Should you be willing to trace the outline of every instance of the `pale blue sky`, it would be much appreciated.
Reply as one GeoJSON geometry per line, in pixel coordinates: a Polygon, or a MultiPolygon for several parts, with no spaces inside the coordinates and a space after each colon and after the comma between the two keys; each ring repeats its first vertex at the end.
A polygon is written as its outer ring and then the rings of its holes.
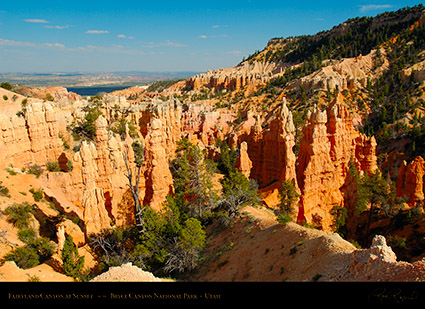
{"type": "Polygon", "coordinates": [[[203,71],[236,65],[244,57],[265,46],[270,38],[312,34],[329,29],[345,20],[359,16],[373,16],[388,10],[395,10],[407,6],[413,6],[422,2],[408,0],[306,1],[292,1],[242,0],[232,1],[215,0],[206,2],[196,1],[132,1],[124,0],[111,2],[107,1],[49,1],[40,0],[36,1],[1,1],[0,6],[0,72],[72,72],[77,71],[92,72],[129,71],[203,71]]]}

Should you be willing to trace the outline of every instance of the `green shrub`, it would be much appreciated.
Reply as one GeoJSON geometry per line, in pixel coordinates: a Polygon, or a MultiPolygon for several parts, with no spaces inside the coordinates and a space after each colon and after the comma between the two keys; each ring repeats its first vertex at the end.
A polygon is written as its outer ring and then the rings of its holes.
{"type": "Polygon", "coordinates": [[[51,257],[55,250],[55,245],[49,239],[44,237],[40,237],[29,241],[27,245],[14,249],[5,256],[4,260],[9,261],[14,261],[19,268],[26,269],[34,267],[47,260],[51,257]]]}
{"type": "Polygon", "coordinates": [[[278,215],[277,220],[280,224],[285,225],[290,222],[292,222],[292,218],[290,214],[283,212],[278,215]]]}
{"type": "Polygon", "coordinates": [[[23,228],[18,231],[18,235],[19,239],[25,243],[29,243],[35,240],[37,236],[36,235],[36,231],[32,228],[23,228]]]}
{"type": "Polygon", "coordinates": [[[31,174],[37,175],[36,176],[37,178],[41,175],[43,174],[43,170],[41,166],[37,165],[32,165],[28,167],[28,173],[31,174]]]}
{"type": "Polygon", "coordinates": [[[55,161],[50,161],[46,163],[46,169],[50,172],[60,172],[60,169],[59,162],[55,161]]]}
{"type": "Polygon", "coordinates": [[[66,164],[66,168],[67,172],[71,172],[73,169],[73,164],[71,160],[68,160],[66,164]]]}
{"type": "Polygon", "coordinates": [[[37,266],[40,262],[38,254],[36,249],[28,246],[22,246],[24,247],[19,247],[10,252],[5,256],[4,260],[9,261],[14,261],[18,267],[24,269],[28,269],[37,266]]]}
{"type": "Polygon", "coordinates": [[[2,82],[0,85],[0,87],[5,89],[8,90],[12,90],[13,86],[8,82],[2,82]]]}
{"type": "Polygon", "coordinates": [[[9,189],[6,187],[2,185],[2,181],[0,181],[0,195],[3,196],[10,197],[9,193],[9,189]]]}
{"type": "Polygon", "coordinates": [[[45,237],[40,237],[29,241],[30,242],[26,245],[28,246],[35,249],[39,257],[40,263],[41,263],[49,259],[53,254],[55,252],[56,246],[53,242],[49,239],[45,237]]]}
{"type": "Polygon", "coordinates": [[[5,209],[5,213],[8,217],[8,222],[12,223],[14,226],[20,229],[24,228],[28,228],[30,223],[32,219],[32,214],[34,214],[34,210],[32,209],[31,205],[26,202],[19,204],[15,203],[5,209]]]}
{"type": "Polygon", "coordinates": [[[137,127],[135,126],[133,121],[128,121],[123,117],[113,122],[111,127],[111,131],[115,133],[120,135],[121,139],[124,140],[126,135],[127,129],[128,127],[128,132],[130,137],[135,138],[139,137],[139,135],[137,131],[137,127]]]}
{"type": "Polygon", "coordinates": [[[290,251],[289,255],[292,255],[296,253],[297,251],[297,247],[295,246],[291,248],[290,251]]]}
{"type": "Polygon", "coordinates": [[[96,132],[95,123],[97,119],[102,113],[100,109],[101,105],[99,102],[95,102],[90,106],[88,106],[86,110],[87,112],[83,122],[79,123],[73,123],[71,126],[72,131],[72,135],[75,141],[77,141],[81,139],[94,141],[96,132]]]}
{"type": "Polygon", "coordinates": [[[44,196],[43,195],[44,192],[43,189],[40,189],[36,190],[33,188],[32,187],[29,191],[33,196],[35,202],[38,202],[42,200],[44,196]]]}
{"type": "Polygon", "coordinates": [[[12,176],[18,175],[17,174],[17,173],[13,168],[12,166],[8,166],[10,167],[6,167],[6,169],[5,169],[8,174],[12,176]]]}
{"type": "Polygon", "coordinates": [[[54,101],[54,97],[49,93],[47,93],[45,97],[45,100],[50,101],[54,101]]]}

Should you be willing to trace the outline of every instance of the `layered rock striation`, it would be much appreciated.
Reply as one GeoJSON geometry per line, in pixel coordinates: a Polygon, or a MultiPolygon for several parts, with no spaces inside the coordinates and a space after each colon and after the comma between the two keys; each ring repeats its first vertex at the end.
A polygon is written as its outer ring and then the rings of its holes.
{"type": "Polygon", "coordinates": [[[381,49],[378,54],[377,50],[373,50],[367,55],[350,58],[346,58],[335,63],[332,61],[322,68],[311,74],[295,80],[291,82],[288,86],[289,89],[297,89],[302,86],[306,90],[313,89],[328,90],[326,89],[335,90],[366,88],[368,80],[381,75],[384,71],[388,69],[389,63],[385,55],[385,51],[381,49]]]}
{"type": "MultiPolygon", "coordinates": [[[[97,233],[114,225],[123,226],[134,221],[132,196],[128,185],[127,172],[124,159],[127,159],[131,169],[135,172],[134,155],[132,149],[133,138],[129,137],[128,130],[124,140],[118,135],[110,131],[107,119],[102,114],[95,122],[96,133],[94,141],[83,141],[79,151],[74,154],[62,154],[60,161],[65,167],[69,160],[73,168],[69,173],[52,172],[47,174],[46,185],[46,194],[57,201],[66,212],[73,213],[83,221],[86,236],[97,233]]],[[[165,102],[154,99],[145,103],[127,107],[128,117],[136,123],[140,141],[144,144],[144,162],[142,166],[139,187],[141,203],[159,211],[168,194],[173,192],[173,181],[168,161],[173,158],[179,140],[183,137],[192,136],[192,140],[198,143],[215,141],[216,137],[229,131],[228,119],[232,119],[230,114],[221,115],[203,106],[198,108],[194,105],[183,106],[178,100],[171,99],[165,102]]]]}
{"type": "Polygon", "coordinates": [[[258,181],[260,186],[264,187],[276,181],[280,183],[287,180],[290,180],[296,183],[296,175],[295,166],[296,158],[292,148],[295,146],[295,127],[293,123],[291,111],[288,109],[286,99],[283,99],[281,107],[265,129],[262,128],[262,122],[260,117],[249,114],[246,122],[242,124],[242,128],[238,133],[238,141],[241,143],[246,142],[248,147],[248,154],[252,164],[250,176],[258,181]],[[250,128],[248,124],[253,124],[250,128]]]}
{"type": "Polygon", "coordinates": [[[63,87],[22,87],[18,89],[17,88],[16,92],[28,97],[31,97],[46,100],[62,103],[70,103],[75,101],[79,101],[82,99],[81,96],[73,92],[69,92],[67,88],[63,87]]]}
{"type": "Polygon", "coordinates": [[[425,175],[425,161],[420,155],[411,162],[408,165],[406,161],[403,161],[399,169],[398,174],[396,185],[396,191],[398,196],[402,197],[406,197],[408,202],[410,206],[416,206],[419,202],[424,200],[424,182],[423,178],[425,175]]]}
{"type": "Polygon", "coordinates": [[[17,167],[24,167],[35,164],[43,166],[49,161],[56,161],[63,151],[62,141],[59,137],[59,130],[57,114],[53,109],[51,103],[33,102],[26,107],[26,111],[24,115],[10,117],[0,114],[0,149],[3,149],[0,153],[0,166],[4,167],[11,164],[17,167]]]}
{"type": "Polygon", "coordinates": [[[231,91],[236,90],[246,86],[253,88],[261,84],[265,84],[274,74],[281,73],[283,69],[282,64],[274,63],[268,63],[254,62],[252,63],[244,62],[232,68],[225,68],[207,72],[190,78],[186,82],[186,88],[193,90],[198,90],[204,87],[212,89],[215,91],[224,91],[222,90],[231,91]]]}
{"type": "MultiPolygon", "coordinates": [[[[99,232],[104,229],[110,228],[111,224],[124,225],[132,221],[132,215],[128,190],[124,157],[125,149],[131,148],[132,139],[128,137],[125,141],[121,141],[120,137],[109,131],[106,119],[101,115],[95,123],[96,129],[96,142],[83,141],[79,151],[69,158],[64,159],[70,161],[73,167],[71,172],[65,173],[54,172],[47,175],[46,184],[48,194],[55,198],[67,213],[75,213],[84,223],[86,236],[99,232]]],[[[130,150],[128,160],[132,168],[134,159],[133,154],[130,150]]]]}
{"type": "Polygon", "coordinates": [[[302,194],[300,211],[298,217],[299,222],[306,221],[324,230],[331,230],[333,219],[331,211],[334,206],[344,207],[352,211],[355,201],[353,194],[357,189],[349,170],[351,161],[360,174],[367,172],[373,173],[377,168],[376,143],[374,137],[368,138],[354,129],[352,119],[340,95],[339,95],[327,109],[322,111],[316,107],[307,116],[307,122],[303,129],[303,139],[301,140],[299,156],[297,160],[297,180],[302,194]]]}

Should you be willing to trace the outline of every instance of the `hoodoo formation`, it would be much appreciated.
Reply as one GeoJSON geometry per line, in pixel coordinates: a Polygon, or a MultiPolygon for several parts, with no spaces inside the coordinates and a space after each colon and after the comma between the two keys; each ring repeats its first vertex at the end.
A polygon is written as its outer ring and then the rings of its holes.
{"type": "Polygon", "coordinates": [[[0,94],[0,280],[83,281],[123,280],[160,281],[159,277],[170,277],[174,280],[201,281],[425,281],[425,219],[424,209],[425,143],[424,7],[418,6],[371,17],[355,18],[315,35],[271,39],[264,50],[256,52],[234,67],[214,70],[170,83],[157,82],[145,87],[135,87],[95,96],[81,96],[61,87],[31,87],[2,83],[0,94]]]}

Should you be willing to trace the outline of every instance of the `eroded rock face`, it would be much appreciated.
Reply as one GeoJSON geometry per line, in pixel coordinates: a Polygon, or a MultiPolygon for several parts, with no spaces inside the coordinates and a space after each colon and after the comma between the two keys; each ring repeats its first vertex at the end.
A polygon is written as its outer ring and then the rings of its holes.
{"type": "Polygon", "coordinates": [[[346,58],[339,62],[332,63],[318,70],[311,74],[291,82],[289,86],[292,89],[297,89],[302,86],[306,89],[333,89],[331,90],[337,89],[341,90],[346,89],[353,89],[361,87],[366,87],[368,78],[375,78],[388,68],[389,63],[385,55],[385,51],[381,50],[380,56],[377,55],[377,51],[374,50],[367,55],[350,58],[346,58]],[[378,59],[381,64],[379,67],[375,67],[378,59]]]}
{"type": "Polygon", "coordinates": [[[166,135],[164,134],[162,122],[160,119],[153,119],[150,125],[149,131],[145,140],[146,154],[145,158],[144,173],[146,181],[146,192],[144,202],[145,205],[150,205],[155,210],[160,210],[162,202],[164,201],[167,195],[173,191],[173,179],[169,167],[168,159],[166,153],[166,135]]]}
{"type": "Polygon", "coordinates": [[[298,161],[298,181],[302,194],[302,202],[303,218],[298,215],[298,221],[303,221],[305,220],[323,228],[324,222],[330,222],[330,208],[334,205],[341,205],[343,198],[339,188],[337,176],[331,157],[331,142],[328,137],[327,128],[327,115],[326,111],[321,111],[315,107],[308,117],[306,126],[303,129],[303,138],[300,145],[300,149],[298,161]]]}
{"type": "Polygon", "coordinates": [[[302,195],[300,212],[298,218],[299,222],[306,221],[324,230],[330,230],[333,218],[330,213],[334,205],[349,208],[354,207],[355,201],[351,191],[355,191],[349,171],[350,160],[360,173],[373,172],[377,169],[376,152],[376,141],[372,138],[368,138],[354,129],[351,117],[339,95],[327,110],[322,111],[315,107],[307,116],[307,122],[303,130],[303,138],[301,142],[299,156],[297,162],[297,179],[302,195]]]}
{"type": "Polygon", "coordinates": [[[425,175],[425,161],[420,155],[408,164],[404,160],[399,169],[398,176],[396,184],[397,195],[401,197],[406,196],[408,200],[409,205],[416,206],[418,202],[424,200],[424,183],[423,178],[425,175]]]}
{"type": "MultiPolygon", "coordinates": [[[[245,124],[242,124],[242,130],[240,130],[238,140],[247,142],[248,148],[248,154],[252,162],[251,177],[257,180],[261,186],[265,186],[276,181],[281,182],[287,180],[292,180],[296,183],[296,177],[295,166],[296,158],[293,149],[295,142],[295,129],[292,118],[292,114],[287,107],[286,99],[283,99],[282,106],[270,123],[263,131],[260,116],[255,117],[255,123],[249,130],[245,124]]],[[[247,123],[254,123],[252,115],[248,115],[247,123]]]]}
{"type": "MultiPolygon", "coordinates": [[[[66,212],[73,212],[85,222],[85,234],[98,233],[103,229],[108,228],[113,224],[120,226],[133,222],[133,201],[128,185],[128,181],[125,176],[127,172],[124,160],[124,155],[128,149],[128,160],[130,168],[134,170],[134,156],[131,145],[134,140],[127,135],[124,141],[117,135],[109,131],[109,125],[106,117],[101,116],[95,121],[96,133],[94,142],[82,142],[80,150],[71,157],[68,155],[62,156],[62,165],[67,165],[65,161],[70,160],[74,169],[68,173],[48,173],[46,181],[47,193],[52,197],[63,207],[66,212]]],[[[229,119],[233,119],[231,114],[222,114],[212,111],[207,106],[184,106],[177,100],[172,99],[166,102],[156,100],[129,107],[130,115],[136,124],[140,133],[139,140],[145,145],[145,159],[142,167],[139,187],[140,191],[140,201],[145,205],[149,205],[156,210],[160,209],[167,195],[173,192],[173,181],[169,166],[169,160],[173,158],[177,143],[182,137],[192,136],[194,141],[201,144],[203,139],[207,144],[213,141],[220,135],[229,132],[229,119]]]]}
{"type": "Polygon", "coordinates": [[[52,100],[56,102],[65,103],[73,102],[74,101],[81,100],[81,96],[73,92],[69,92],[66,88],[62,87],[48,87],[50,88],[42,87],[24,87],[17,90],[17,92],[23,95],[40,99],[45,99],[52,100]]]}
{"type": "Polygon", "coordinates": [[[277,63],[262,63],[258,62],[250,63],[244,62],[237,66],[229,68],[220,69],[197,75],[191,78],[186,81],[186,87],[190,89],[197,90],[201,89],[204,86],[212,89],[216,91],[224,90],[229,91],[239,89],[245,86],[249,88],[254,88],[260,84],[264,84],[270,79],[272,75],[281,72],[282,65],[277,63]]]}
{"type": "MultiPolygon", "coordinates": [[[[70,159],[73,167],[72,171],[68,173],[48,173],[46,186],[50,195],[54,196],[67,213],[73,212],[85,222],[85,233],[87,237],[92,233],[98,233],[104,229],[110,228],[112,222],[120,226],[132,222],[131,200],[126,193],[129,191],[127,184],[126,171],[124,160],[125,149],[131,149],[132,139],[127,136],[125,142],[108,130],[106,119],[101,115],[95,123],[96,129],[96,143],[83,141],[79,151],[70,159]]],[[[129,167],[134,168],[134,157],[133,152],[129,150],[129,167]]],[[[140,181],[142,187],[145,181],[140,181]]]]}
{"type": "Polygon", "coordinates": [[[404,83],[405,82],[406,82],[410,80],[410,79],[414,79],[416,81],[421,82],[425,80],[425,60],[420,62],[416,63],[408,68],[401,71],[401,77],[404,83]]]}
{"type": "Polygon", "coordinates": [[[17,116],[8,117],[0,114],[0,147],[2,150],[0,153],[0,166],[5,166],[12,164],[17,167],[26,167],[30,164],[37,164],[43,166],[49,161],[56,161],[63,151],[62,141],[59,137],[58,123],[56,114],[49,103],[35,102],[28,105],[25,117],[17,116]]]}
{"type": "Polygon", "coordinates": [[[369,249],[357,250],[353,251],[350,256],[350,261],[351,263],[349,271],[349,275],[353,277],[354,280],[369,280],[369,278],[384,278],[392,273],[391,272],[392,268],[396,269],[397,261],[396,255],[388,245],[387,245],[385,237],[381,235],[377,235],[373,238],[371,247],[369,249]]]}
{"type": "Polygon", "coordinates": [[[239,155],[236,161],[236,168],[249,180],[250,176],[252,166],[252,162],[249,157],[248,152],[248,146],[246,142],[242,142],[240,146],[240,150],[239,155]]]}

